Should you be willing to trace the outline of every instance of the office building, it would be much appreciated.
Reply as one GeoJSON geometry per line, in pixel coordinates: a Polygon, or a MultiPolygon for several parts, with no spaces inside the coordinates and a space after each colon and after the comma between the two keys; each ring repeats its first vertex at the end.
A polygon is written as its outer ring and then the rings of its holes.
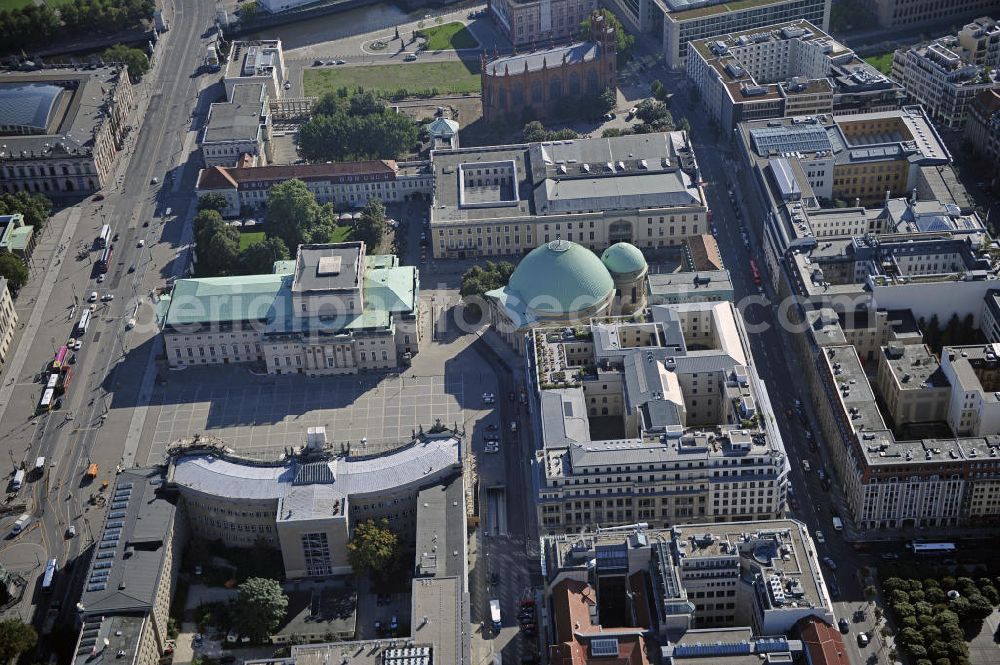
{"type": "Polygon", "coordinates": [[[598,252],[621,241],[643,248],[682,244],[686,238],[707,232],[707,204],[700,184],[700,171],[686,133],[679,131],[596,139],[583,139],[433,152],[431,157],[435,191],[431,205],[429,242],[435,258],[464,258],[523,254],[542,244],[561,239],[580,244],[598,252]]]}
{"type": "Polygon", "coordinates": [[[646,281],[647,291],[647,301],[649,305],[707,302],[734,301],[734,289],[729,271],[722,270],[649,274],[646,281]]]}
{"type": "Polygon", "coordinates": [[[881,348],[877,372],[876,384],[886,409],[886,413],[897,430],[907,424],[940,422],[946,419],[952,391],[951,385],[936,356],[923,344],[890,344],[881,348]]]}
{"type": "Polygon", "coordinates": [[[799,20],[690,41],[686,68],[688,76],[699,90],[704,108],[724,130],[731,131],[739,122],[789,116],[831,114],[838,115],[898,109],[906,96],[900,85],[880,73],[853,52],[807,21],[799,20]]]}
{"type": "Polygon", "coordinates": [[[574,99],[582,103],[595,99],[606,90],[617,90],[617,60],[616,39],[613,29],[605,27],[603,15],[595,13],[591,18],[590,41],[580,41],[561,46],[550,46],[544,49],[489,58],[484,52],[480,57],[483,116],[487,122],[504,121],[518,123],[528,116],[540,119],[563,115],[567,107],[574,99]]]}
{"type": "Polygon", "coordinates": [[[199,198],[208,194],[220,194],[226,198],[227,206],[222,212],[223,217],[235,217],[244,212],[260,212],[266,204],[269,189],[276,184],[292,179],[302,180],[320,204],[330,203],[340,210],[361,209],[372,196],[388,203],[428,199],[433,189],[433,176],[429,162],[398,163],[392,160],[371,160],[362,162],[338,162],[323,164],[274,165],[250,167],[214,166],[199,171],[195,192],[199,198]]]}
{"type": "Polygon", "coordinates": [[[924,23],[936,23],[995,12],[997,8],[996,0],[863,0],[862,4],[874,17],[880,27],[886,28],[915,26],[924,23]]]}
{"type": "Polygon", "coordinates": [[[280,100],[284,95],[284,84],[288,76],[284,62],[282,45],[279,39],[272,40],[233,41],[230,46],[230,50],[224,66],[223,81],[227,99],[232,99],[235,85],[244,84],[261,84],[265,86],[265,97],[272,101],[280,100]]]}
{"type": "Polygon", "coordinates": [[[976,437],[1000,434],[1000,345],[993,343],[984,345],[943,347],[941,354],[941,372],[953,388],[947,407],[947,420],[950,428],[957,436],[976,437]]]}
{"type": "Polygon", "coordinates": [[[111,180],[116,159],[132,129],[130,113],[135,103],[132,84],[124,68],[103,67],[91,69],[48,69],[29,72],[3,72],[0,78],[0,191],[42,193],[51,198],[66,196],[82,196],[99,191],[111,180]]]}
{"type": "Polygon", "coordinates": [[[29,262],[39,236],[34,233],[34,227],[24,223],[23,215],[18,213],[7,215],[0,215],[0,251],[6,251],[16,256],[25,262],[29,262]]]}
{"type": "Polygon", "coordinates": [[[426,488],[460,478],[453,493],[461,494],[462,445],[452,433],[422,434],[409,442],[380,452],[360,441],[338,451],[332,442],[327,443],[325,428],[310,428],[308,444],[293,457],[269,463],[243,458],[224,451],[222,447],[208,448],[196,443],[173,448],[168,478],[179,494],[192,536],[208,541],[220,540],[228,546],[248,548],[258,543],[281,551],[286,577],[293,578],[351,574],[346,548],[354,525],[360,521],[385,518],[391,529],[405,541],[415,536],[418,494],[426,488]]]}
{"type": "Polygon", "coordinates": [[[537,378],[532,413],[541,436],[535,460],[538,477],[536,507],[542,533],[565,533],[634,522],[667,525],[705,521],[769,520],[782,515],[788,463],[765,388],[755,371],[739,311],[729,302],[655,305],[642,317],[593,319],[587,328],[534,329],[527,352],[531,376],[537,378]]]}
{"type": "MultiPolygon", "coordinates": [[[[945,127],[959,130],[963,127],[971,104],[979,94],[1000,86],[1000,76],[996,71],[1000,64],[1000,45],[975,51],[968,51],[963,47],[959,36],[946,36],[925,44],[897,50],[893,53],[892,76],[903,85],[912,100],[922,105],[931,118],[945,127]],[[968,58],[979,58],[981,64],[968,58]]],[[[994,25],[994,31],[1000,35],[1000,29],[994,25]]]]}
{"type": "Polygon", "coordinates": [[[580,30],[580,26],[598,7],[596,0],[490,0],[488,7],[489,14],[499,32],[505,36],[515,47],[538,45],[564,41],[576,38],[580,30]]]}
{"type": "Polygon", "coordinates": [[[17,325],[18,318],[6,278],[0,276],[0,365],[5,364],[7,359],[7,355],[14,336],[17,325]]]}
{"type": "Polygon", "coordinates": [[[622,663],[701,663],[708,657],[723,663],[744,654],[749,659],[732,662],[799,662],[804,645],[787,637],[799,630],[803,622],[816,621],[828,625],[834,621],[832,602],[821,572],[817,550],[805,526],[795,520],[781,519],[720,524],[708,522],[667,529],[646,528],[637,525],[582,534],[543,537],[542,543],[542,570],[547,608],[552,614],[549,662],[561,665],[581,665],[603,662],[600,657],[617,656],[622,663]]]}
{"type": "Polygon", "coordinates": [[[234,167],[239,163],[248,163],[252,166],[262,166],[271,161],[271,122],[266,87],[260,83],[234,85],[229,101],[211,104],[201,139],[201,149],[204,166],[210,168],[215,166],[234,167]]]}
{"type": "Polygon", "coordinates": [[[969,106],[964,133],[964,137],[972,152],[978,155],[986,166],[986,171],[980,176],[987,185],[993,186],[1000,183],[1000,86],[980,93],[969,106]]]}
{"type": "Polygon", "coordinates": [[[401,266],[393,255],[368,255],[363,242],[299,246],[295,260],[278,262],[274,274],[177,280],[165,306],[162,328],[168,361],[172,367],[202,364],[260,363],[272,374],[295,373],[314,375],[353,374],[361,371],[396,368],[418,351],[419,274],[415,267],[401,266]]]}
{"type": "Polygon", "coordinates": [[[735,32],[748,31],[803,18],[824,31],[829,27],[830,0],[752,0],[740,3],[726,2],[722,0],[662,0],[663,7],[662,34],[666,67],[673,69],[684,69],[688,54],[689,42],[735,32]]]}
{"type": "Polygon", "coordinates": [[[162,468],[134,468],[121,471],[107,495],[109,510],[102,526],[95,525],[96,540],[78,607],[81,626],[74,653],[74,664],[79,665],[155,665],[167,648],[169,610],[178,575],[186,533],[183,521],[177,517],[174,497],[165,489],[162,468]]]}

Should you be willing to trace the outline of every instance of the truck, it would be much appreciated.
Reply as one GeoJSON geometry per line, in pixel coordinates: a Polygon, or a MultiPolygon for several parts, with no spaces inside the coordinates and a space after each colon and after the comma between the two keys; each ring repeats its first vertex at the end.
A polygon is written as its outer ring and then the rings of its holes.
{"type": "Polygon", "coordinates": [[[205,61],[205,65],[208,70],[212,72],[218,72],[221,68],[216,44],[212,43],[207,47],[205,61]]]}
{"type": "Polygon", "coordinates": [[[15,474],[11,482],[11,486],[12,490],[16,491],[20,489],[24,483],[25,477],[25,471],[22,469],[18,469],[15,474]]]}
{"type": "Polygon", "coordinates": [[[86,471],[85,477],[90,480],[95,479],[98,473],[98,465],[95,463],[91,463],[88,467],[86,471]]]}
{"type": "Polygon", "coordinates": [[[25,513],[18,517],[13,526],[11,530],[11,534],[16,536],[24,530],[27,526],[31,520],[31,516],[27,513],[25,513]]]}
{"type": "Polygon", "coordinates": [[[499,632],[501,628],[501,618],[500,601],[497,599],[490,599],[490,611],[492,624],[495,631],[499,632]]]}
{"type": "Polygon", "coordinates": [[[36,475],[39,476],[43,475],[45,464],[45,457],[39,455],[35,461],[33,470],[36,475]]]}
{"type": "Polygon", "coordinates": [[[832,521],[835,531],[842,531],[844,527],[843,523],[841,518],[837,516],[833,516],[832,521]]]}

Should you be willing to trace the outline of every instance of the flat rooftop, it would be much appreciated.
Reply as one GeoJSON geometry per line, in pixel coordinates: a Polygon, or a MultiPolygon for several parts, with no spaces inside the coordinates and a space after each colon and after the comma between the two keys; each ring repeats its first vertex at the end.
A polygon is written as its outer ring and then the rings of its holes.
{"type": "Polygon", "coordinates": [[[777,4],[787,3],[789,0],[663,0],[667,9],[666,18],[673,21],[682,21],[700,19],[715,15],[777,4]]]}
{"type": "Polygon", "coordinates": [[[948,381],[941,370],[940,364],[936,356],[924,344],[891,344],[880,349],[880,353],[884,356],[886,364],[898,385],[900,390],[921,390],[929,388],[944,388],[949,386],[948,381]]]}
{"type": "Polygon", "coordinates": [[[230,101],[211,104],[202,143],[241,142],[258,141],[261,137],[261,126],[267,113],[264,85],[259,83],[234,85],[230,101]]]}
{"type": "Polygon", "coordinates": [[[733,291],[733,284],[728,270],[709,270],[703,271],[649,274],[647,278],[647,293],[651,299],[671,297],[677,295],[684,295],[694,300],[699,300],[698,294],[702,291],[733,291]]]}
{"type": "Polygon", "coordinates": [[[296,293],[343,291],[361,289],[361,280],[364,268],[361,261],[363,254],[363,243],[357,242],[329,245],[301,245],[297,251],[296,268],[292,289],[296,293]]]}

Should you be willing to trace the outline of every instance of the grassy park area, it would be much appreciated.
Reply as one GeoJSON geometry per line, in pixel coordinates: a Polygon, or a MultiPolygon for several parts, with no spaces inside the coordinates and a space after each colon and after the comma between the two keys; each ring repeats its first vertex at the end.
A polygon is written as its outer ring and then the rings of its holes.
{"type": "Polygon", "coordinates": [[[891,74],[893,56],[893,52],[888,52],[866,57],[863,59],[868,63],[872,65],[882,73],[886,75],[891,74]]]}
{"type": "Polygon", "coordinates": [[[419,30],[417,34],[427,40],[427,50],[433,51],[466,49],[478,47],[478,42],[469,30],[461,22],[452,22],[419,30]]]}
{"type": "Polygon", "coordinates": [[[389,98],[399,91],[405,90],[411,94],[417,94],[435,90],[440,94],[456,94],[481,91],[478,63],[451,62],[422,62],[336,68],[332,69],[307,69],[304,73],[304,95],[320,97],[329,92],[333,93],[343,87],[353,90],[359,88],[375,91],[389,98]]]}
{"type": "Polygon", "coordinates": [[[241,232],[239,240],[239,250],[241,252],[251,245],[260,242],[262,242],[266,239],[265,232],[261,231],[257,231],[255,232],[241,232]]]}

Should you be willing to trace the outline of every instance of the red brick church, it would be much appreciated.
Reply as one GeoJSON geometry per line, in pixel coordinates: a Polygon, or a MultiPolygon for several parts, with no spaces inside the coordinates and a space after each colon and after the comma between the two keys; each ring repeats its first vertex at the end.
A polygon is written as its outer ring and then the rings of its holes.
{"type": "Polygon", "coordinates": [[[487,122],[507,119],[519,122],[530,108],[528,115],[540,119],[551,117],[560,100],[597,96],[607,88],[616,89],[616,38],[613,27],[607,26],[602,16],[596,12],[592,15],[590,40],[541,50],[489,59],[485,54],[481,57],[481,72],[483,116],[487,122]]]}

